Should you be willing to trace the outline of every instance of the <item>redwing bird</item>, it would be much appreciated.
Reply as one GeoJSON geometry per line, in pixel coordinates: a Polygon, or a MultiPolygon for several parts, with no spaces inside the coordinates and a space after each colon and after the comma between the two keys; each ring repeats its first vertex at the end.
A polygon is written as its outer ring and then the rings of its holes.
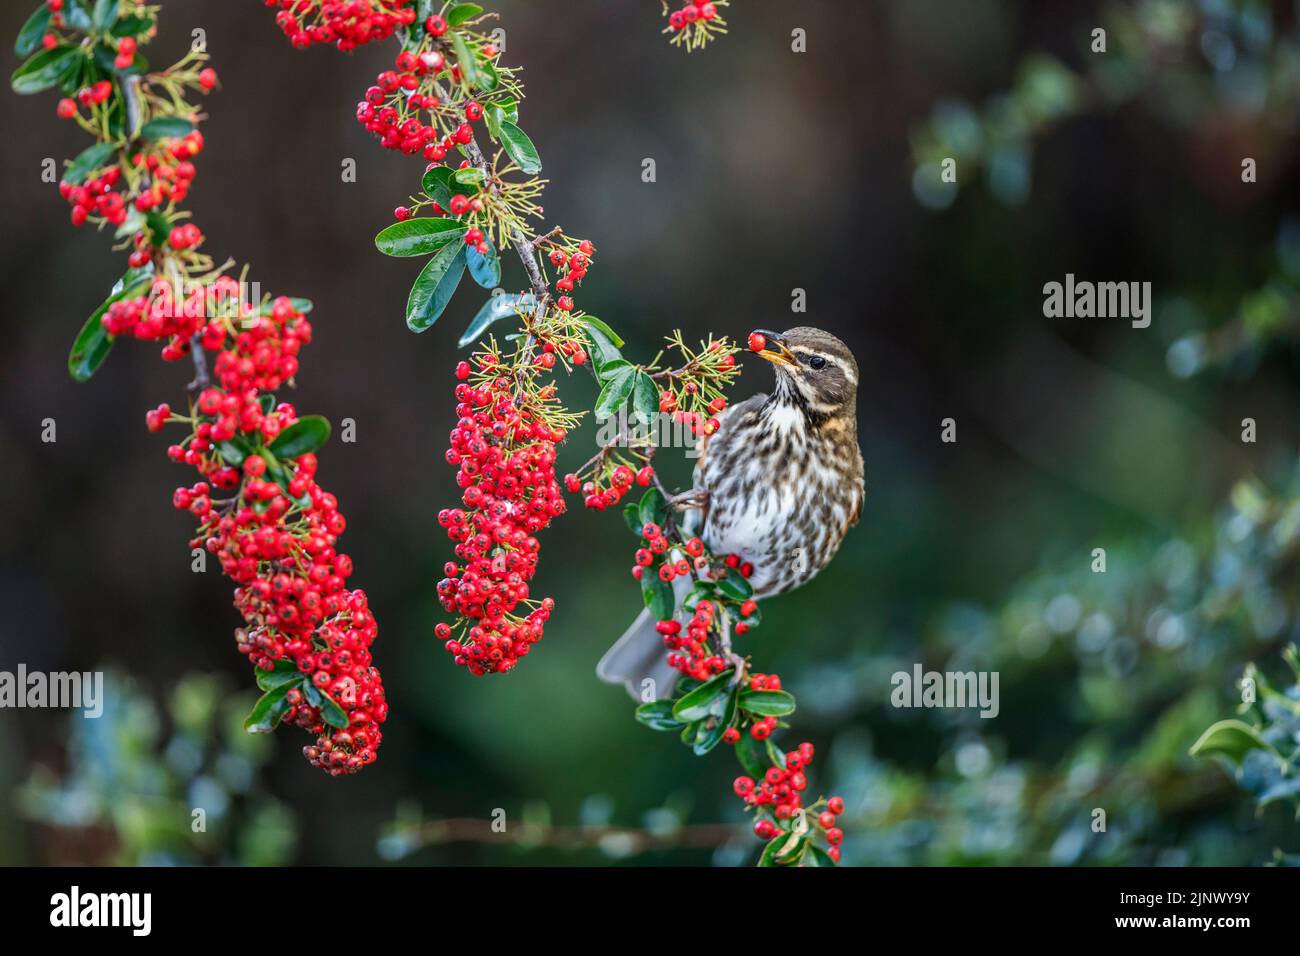
{"type": "MultiPolygon", "coordinates": [[[[758,330],[765,342],[758,355],[775,365],[776,379],[772,395],[759,394],[718,414],[719,429],[704,441],[694,474],[694,489],[671,500],[687,512],[680,525],[691,534],[699,534],[715,554],[737,554],[755,568],[750,582],[758,599],[792,590],[810,580],[832,560],[849,528],[858,522],[864,497],[864,465],[857,438],[856,401],[859,369],[848,347],[835,336],[815,328],[798,327],[781,334],[758,330]]],[[[623,684],[639,700],[647,677],[658,697],[670,696],[679,674],[668,666],[663,641],[647,609],[602,658],[596,670],[601,681],[623,684]]],[[[674,582],[679,603],[692,586],[688,575],[674,582]]]]}

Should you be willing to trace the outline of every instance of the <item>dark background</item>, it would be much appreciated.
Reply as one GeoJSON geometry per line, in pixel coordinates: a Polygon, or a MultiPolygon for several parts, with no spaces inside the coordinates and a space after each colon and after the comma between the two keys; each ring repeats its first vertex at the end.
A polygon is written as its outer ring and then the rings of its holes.
{"type": "MultiPolygon", "coordinates": [[[[783,739],[821,747],[819,789],[841,791],[850,805],[850,862],[1088,862],[1093,851],[1059,849],[1096,805],[1127,819],[1107,862],[1257,862],[1294,839],[1281,810],[1257,820],[1222,771],[1184,756],[1198,729],[1230,711],[1243,661],[1270,660],[1296,625],[1292,602],[1280,631],[1197,635],[1172,650],[1133,630],[1138,666],[1106,670],[1062,637],[1046,657],[1023,651],[1025,601],[1049,600],[1105,546],[1116,575],[1145,573],[1171,539],[1202,550],[1235,479],[1295,460],[1296,351],[1258,346],[1201,376],[1171,375],[1169,351],[1181,336],[1238,322],[1244,302],[1287,263],[1279,241],[1296,210],[1295,104],[1284,98],[1246,109],[1206,52],[1205,33],[1249,29],[1203,21],[1211,5],[992,2],[735,3],[728,37],[691,56],[666,44],[657,2],[502,2],[507,62],[525,67],[521,120],[546,162],[546,220],[599,246],[579,303],[625,334],[628,354],[649,356],[674,326],[695,337],[812,323],[843,337],[861,363],[860,439],[867,465],[867,506],[835,563],[803,591],[766,603],[764,626],[745,640],[760,670],[780,671],[804,704],[783,739]],[[927,138],[957,100],[982,117],[994,97],[1025,87],[1028,58],[1045,53],[1080,74],[1094,69],[1088,33],[1097,23],[1139,24],[1123,51],[1117,25],[1108,57],[1137,64],[1135,90],[1054,117],[1023,137],[1024,195],[985,172],[998,163],[960,159],[960,194],[923,204],[927,138]],[[1002,715],[994,721],[892,710],[887,674],[915,663],[1002,669],[1002,715]],[[1117,319],[1044,319],[1041,286],[1065,277],[1154,283],[1157,319],[1143,331],[1117,319]],[[1195,699],[1140,784],[1059,793],[1083,752],[1127,781],[1156,725],[1195,699]],[[1260,182],[1240,182],[1241,156],[1259,158],[1260,182]],[[789,315],[793,288],[807,290],[807,316],[789,315]],[[1238,440],[1244,416],[1258,420],[1258,444],[1238,440]],[[1165,790],[1191,787],[1197,796],[1170,809],[1165,790]],[[940,420],[956,418],[959,442],[940,443],[940,420]],[[808,53],[790,52],[792,28],[808,30],[808,53]],[[640,181],[645,157],[656,159],[658,182],[640,181]]],[[[248,262],[266,291],[312,298],[314,331],[292,399],[301,411],[357,420],[357,442],[324,449],[319,473],[350,519],[344,542],[381,623],[375,650],[392,707],[378,764],[356,778],[331,782],[300,759],[301,731],[281,729],[256,789],[279,800],[299,838],[283,858],[310,863],[376,863],[376,836],[405,800],[432,818],[526,813],[558,822],[738,821],[730,755],[702,758],[634,723],[624,692],[595,682],[594,663],[639,606],[627,569],[634,545],[618,517],[573,510],[545,534],[536,589],[559,604],[542,644],[512,676],[476,679],[457,669],[431,635],[441,613],[432,590],[451,548],[433,518],[456,494],[442,454],[452,417],[456,338],[481,301],[464,287],[438,326],[416,339],[401,320],[415,265],[376,254],[371,240],[417,183],[422,163],[382,151],[353,119],[354,104],[397,48],[291,50],[260,3],[166,2],[152,62],[169,62],[201,26],[220,77],[190,207],[214,256],[248,262]],[[357,160],[359,183],[339,182],[344,158],[357,160]]],[[[192,479],[142,427],[146,408],[181,398],[190,367],[160,363],[154,346],[123,342],[91,383],[74,385],[64,367],[72,337],[124,268],[106,236],[71,228],[55,187],[40,182],[40,161],[76,155],[83,135],[53,116],[53,97],[0,96],[4,355],[1,391],[0,667],[58,670],[116,666],[144,696],[162,702],[186,673],[221,674],[223,694],[252,685],[229,636],[238,619],[218,570],[190,572],[191,517],[170,508],[171,489],[192,479]],[[57,443],[40,442],[42,419],[57,420],[57,443]]],[[[116,851],[141,844],[106,810],[87,843],[31,808],[0,811],[0,862],[248,859],[229,847],[166,844],[160,857],[116,851]]],[[[70,773],[66,714],[0,714],[0,793],[19,792],[37,765],[70,773]]],[[[602,862],[608,851],[551,852],[458,843],[425,849],[411,859],[431,863],[602,862]]],[[[1224,4],[1275,24],[1262,48],[1239,42],[1231,74],[1295,61],[1290,5],[1224,4]]],[[[641,853],[640,862],[739,862],[738,850],[641,853]]],[[[769,387],[770,369],[749,360],[737,396],[769,387]]],[[[591,407],[589,378],[562,385],[573,407],[591,407]]],[[[16,35],[28,4],[5,5],[0,36],[16,35]]],[[[589,427],[563,453],[575,465],[595,448],[589,427]]]]}

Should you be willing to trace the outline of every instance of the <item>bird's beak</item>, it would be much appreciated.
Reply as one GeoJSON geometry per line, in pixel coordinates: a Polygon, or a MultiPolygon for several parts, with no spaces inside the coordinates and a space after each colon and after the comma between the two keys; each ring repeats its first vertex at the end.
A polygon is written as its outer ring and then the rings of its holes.
{"type": "Polygon", "coordinates": [[[796,357],[784,343],[779,334],[766,330],[760,329],[754,331],[766,339],[764,348],[756,353],[761,358],[774,364],[798,367],[798,361],[796,357]]]}

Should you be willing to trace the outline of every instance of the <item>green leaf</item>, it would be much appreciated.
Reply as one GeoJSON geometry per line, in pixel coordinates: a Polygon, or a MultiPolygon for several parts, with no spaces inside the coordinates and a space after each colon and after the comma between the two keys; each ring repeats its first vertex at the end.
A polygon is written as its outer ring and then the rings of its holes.
{"type": "Polygon", "coordinates": [[[727,575],[717,583],[721,593],[728,598],[742,602],[752,597],[753,593],[752,585],[736,569],[728,568],[727,575]]]}
{"type": "Polygon", "coordinates": [[[764,742],[769,761],[772,765],[782,769],[786,769],[786,754],[769,738],[764,742]]]}
{"type": "Polygon", "coordinates": [[[608,418],[624,405],[631,394],[635,383],[635,373],[630,367],[617,369],[614,375],[605,385],[595,405],[594,414],[596,418],[608,418]]]}
{"type": "Polygon", "coordinates": [[[622,355],[618,348],[608,336],[596,326],[588,325],[586,331],[592,345],[592,351],[593,365],[597,372],[608,363],[622,360],[622,355]]]}
{"type": "Polygon", "coordinates": [[[491,60],[484,58],[478,65],[478,74],[474,86],[481,91],[490,93],[498,88],[500,84],[500,77],[496,67],[491,60]]]}
{"type": "Polygon", "coordinates": [[[246,440],[238,435],[234,440],[222,442],[217,445],[218,452],[226,463],[233,467],[240,467],[251,452],[246,447],[246,440]]]}
{"type": "Polygon", "coordinates": [[[119,6],[119,0],[96,0],[93,16],[93,23],[97,29],[102,30],[110,26],[116,20],[119,6]]]}
{"type": "Polygon", "coordinates": [[[179,116],[157,117],[144,124],[137,135],[142,139],[152,141],[166,139],[179,139],[194,131],[194,123],[179,116]]]}
{"type": "Polygon", "coordinates": [[[257,686],[265,692],[288,684],[297,684],[306,679],[307,675],[300,671],[294,662],[286,658],[275,661],[274,670],[268,671],[258,669],[256,678],[257,686]]]}
{"type": "Polygon", "coordinates": [[[769,716],[780,717],[793,713],[796,707],[795,698],[788,692],[781,690],[746,690],[740,694],[740,705],[743,710],[762,716],[769,716]]]}
{"type": "Polygon", "coordinates": [[[800,865],[807,867],[836,867],[837,865],[827,852],[814,844],[810,843],[800,865]]]}
{"type": "Polygon", "coordinates": [[[15,51],[19,57],[27,57],[42,45],[43,36],[48,32],[52,16],[52,12],[46,3],[42,0],[41,6],[30,16],[21,29],[15,43],[15,51]]]}
{"type": "Polygon", "coordinates": [[[105,331],[101,320],[113,304],[123,299],[136,297],[144,293],[152,283],[152,269],[144,271],[131,270],[117,285],[108,299],[98,307],[87,320],[74,341],[68,360],[68,366],[71,377],[79,383],[89,380],[106,359],[114,344],[114,338],[105,331]]]}
{"type": "Polygon", "coordinates": [[[376,236],[375,245],[382,254],[394,257],[413,257],[433,254],[452,242],[462,240],[467,228],[464,223],[448,218],[417,218],[391,224],[376,236]]]}
{"type": "Polygon", "coordinates": [[[1246,754],[1254,749],[1272,750],[1255,728],[1240,720],[1228,719],[1217,722],[1209,727],[1192,746],[1189,752],[1191,756],[1202,757],[1217,755],[1225,757],[1239,767],[1246,754]]]}
{"type": "Polygon", "coordinates": [[[498,286],[501,281],[502,271],[500,259],[497,251],[490,241],[485,239],[489,249],[488,253],[484,254],[478,252],[477,248],[466,248],[468,270],[471,276],[478,285],[487,289],[492,289],[498,286]]]}
{"type": "Polygon", "coordinates": [[[741,735],[735,747],[736,756],[745,774],[757,781],[761,780],[770,764],[764,743],[754,739],[750,733],[746,732],[741,735]]]}
{"type": "Polygon", "coordinates": [[[667,502],[662,492],[658,488],[652,487],[645,492],[640,501],[639,508],[642,527],[650,522],[662,526],[667,516],[667,502]]]}
{"type": "Polygon", "coordinates": [[[721,743],[726,730],[735,725],[737,718],[737,694],[727,694],[724,712],[719,716],[705,721],[698,732],[693,746],[693,750],[696,756],[705,756],[721,743]]]}
{"type": "Polygon", "coordinates": [[[730,682],[734,671],[728,669],[686,694],[675,703],[673,709],[674,718],[683,722],[691,722],[704,719],[714,713],[715,708],[721,709],[727,696],[731,694],[730,682]]]}
{"type": "Polygon", "coordinates": [[[630,370],[634,368],[630,363],[623,359],[617,359],[603,364],[597,374],[597,378],[603,381],[611,380],[627,373],[623,370],[630,370]]]}
{"type": "Polygon", "coordinates": [[[458,3],[451,7],[445,15],[446,22],[451,27],[456,27],[483,14],[483,7],[474,3],[458,3]]]}
{"type": "Polygon", "coordinates": [[[280,460],[291,460],[315,451],[325,444],[331,434],[331,426],[327,419],[317,414],[303,417],[282,431],[269,446],[269,450],[280,460]]]}
{"type": "Polygon", "coordinates": [[[484,171],[476,167],[471,166],[453,170],[451,179],[456,183],[463,185],[475,186],[481,188],[486,179],[484,171]]]}
{"type": "Polygon", "coordinates": [[[758,866],[762,867],[785,866],[798,865],[808,841],[805,837],[796,837],[784,831],[766,845],[759,859],[758,866]]]}
{"type": "Polygon", "coordinates": [[[462,86],[467,89],[474,85],[478,78],[478,66],[476,57],[470,49],[463,33],[456,31],[451,34],[451,40],[457,61],[460,68],[462,86]]]}
{"type": "Polygon", "coordinates": [[[589,327],[598,330],[608,341],[615,348],[622,348],[625,344],[624,340],[606,323],[598,317],[585,314],[581,316],[580,321],[589,327]]]}
{"type": "Polygon", "coordinates": [[[531,294],[502,294],[491,296],[475,316],[458,341],[457,346],[463,348],[478,341],[492,324],[506,317],[516,315],[519,310],[532,310],[536,304],[536,298],[531,294]]]}
{"type": "Polygon", "coordinates": [[[671,619],[675,611],[675,594],[671,585],[658,577],[653,568],[646,568],[642,579],[644,604],[649,610],[652,618],[657,621],[671,619]]]}
{"type": "Polygon", "coordinates": [[[437,252],[425,267],[411,289],[407,307],[407,324],[412,331],[421,332],[432,326],[440,316],[456,291],[466,267],[465,247],[463,243],[447,244],[437,252]]]}
{"type": "Polygon", "coordinates": [[[338,703],[327,693],[317,689],[321,699],[319,706],[324,722],[340,730],[346,729],[349,724],[347,714],[338,703]]]}
{"type": "Polygon", "coordinates": [[[249,733],[268,733],[274,730],[288,709],[289,705],[286,699],[286,695],[293,685],[289,682],[268,690],[260,697],[244,721],[244,730],[249,733]]]}
{"type": "Polygon", "coordinates": [[[512,98],[505,98],[487,107],[485,114],[485,119],[491,137],[495,140],[500,141],[500,124],[504,122],[517,123],[518,117],[517,102],[512,98]]]}
{"type": "Polygon", "coordinates": [[[83,59],[79,47],[61,45],[48,50],[44,49],[34,55],[17,69],[11,77],[11,86],[15,92],[24,95],[42,92],[61,82],[83,59]]]}
{"type": "Polygon", "coordinates": [[[672,716],[673,701],[667,700],[660,700],[640,705],[635,712],[635,717],[638,722],[657,731],[672,731],[679,730],[683,724],[672,716]]]}
{"type": "Polygon", "coordinates": [[[111,28],[111,35],[117,38],[129,36],[139,36],[145,33],[156,23],[154,17],[133,15],[121,18],[111,28]]]}
{"type": "Polygon", "coordinates": [[[80,185],[87,177],[91,173],[105,166],[116,151],[115,143],[98,143],[92,145],[81,152],[68,166],[62,179],[73,185],[80,185]]]}
{"type": "Polygon", "coordinates": [[[640,519],[639,504],[633,500],[625,504],[623,511],[624,520],[628,527],[636,536],[640,537],[643,525],[640,519]]]}
{"type": "Polygon", "coordinates": [[[500,142],[510,157],[523,173],[531,175],[541,172],[542,164],[536,148],[528,136],[515,123],[504,121],[499,124],[500,142]]]}
{"type": "Polygon", "coordinates": [[[659,390],[650,376],[642,371],[638,371],[635,377],[632,406],[635,413],[646,421],[652,420],[659,410],[659,390]]]}

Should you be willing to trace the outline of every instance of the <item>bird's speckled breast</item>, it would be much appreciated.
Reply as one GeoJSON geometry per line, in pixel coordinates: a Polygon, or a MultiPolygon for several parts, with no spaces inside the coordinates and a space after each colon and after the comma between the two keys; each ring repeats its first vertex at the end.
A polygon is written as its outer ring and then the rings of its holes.
{"type": "Polygon", "coordinates": [[[766,401],[762,395],[735,407],[722,419],[720,429],[710,440],[696,477],[696,485],[709,491],[708,512],[702,536],[717,553],[737,553],[755,566],[752,583],[758,596],[780,593],[804,584],[833,558],[850,524],[856,519],[863,498],[862,461],[854,427],[848,433],[810,429],[797,408],[766,401]]]}

